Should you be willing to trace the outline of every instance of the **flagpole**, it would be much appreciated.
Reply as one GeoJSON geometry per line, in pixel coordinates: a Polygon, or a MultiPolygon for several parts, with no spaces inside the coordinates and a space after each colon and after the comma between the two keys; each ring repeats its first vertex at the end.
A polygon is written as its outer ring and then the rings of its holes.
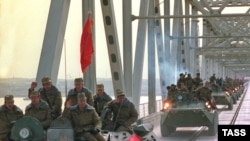
{"type": "Polygon", "coordinates": [[[64,43],[63,44],[64,48],[64,52],[65,66],[65,71],[64,69],[65,73],[65,95],[67,98],[67,60],[66,55],[67,57],[66,50],[66,39],[64,39],[64,43]]]}

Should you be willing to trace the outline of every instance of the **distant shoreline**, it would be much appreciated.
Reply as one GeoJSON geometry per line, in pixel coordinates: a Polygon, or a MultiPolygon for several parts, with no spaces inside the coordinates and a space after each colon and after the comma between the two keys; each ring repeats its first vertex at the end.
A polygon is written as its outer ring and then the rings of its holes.
{"type": "MultiPolygon", "coordinates": [[[[28,93],[28,89],[30,86],[31,82],[35,80],[35,78],[1,78],[0,81],[0,97],[4,97],[4,95],[11,94],[12,94],[16,97],[27,97],[28,93]]],[[[110,78],[98,78],[97,81],[97,83],[103,83],[105,87],[105,92],[111,96],[115,95],[113,93],[113,85],[111,80],[113,80],[110,78]]],[[[66,96],[65,81],[65,79],[59,79],[58,78],[57,83],[55,86],[61,91],[62,95],[62,96],[66,96]]],[[[141,96],[147,96],[148,87],[147,86],[147,79],[143,79],[142,81],[141,96]]],[[[74,79],[67,79],[66,83],[67,85],[67,91],[72,88],[74,87],[74,79]]],[[[161,97],[159,81],[156,81],[156,95],[161,97]]]]}

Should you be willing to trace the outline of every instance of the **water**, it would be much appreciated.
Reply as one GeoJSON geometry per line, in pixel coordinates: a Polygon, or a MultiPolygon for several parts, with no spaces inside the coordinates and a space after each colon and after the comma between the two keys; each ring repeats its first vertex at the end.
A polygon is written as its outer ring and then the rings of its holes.
{"type": "MultiPolygon", "coordinates": [[[[35,80],[36,79],[18,78],[13,78],[9,79],[0,79],[0,97],[4,97],[4,95],[8,94],[12,94],[16,97],[26,97],[28,94],[28,89],[30,86],[31,82],[35,80]]],[[[58,79],[56,84],[55,84],[52,82],[61,92],[63,96],[65,96],[68,90],[74,87],[74,79],[69,79],[66,81],[63,79],[58,79]]],[[[98,80],[97,78],[97,83],[103,83],[105,87],[105,92],[111,96],[114,96],[112,80],[111,78],[99,78],[98,80]]],[[[148,81],[145,79],[142,80],[141,95],[143,96],[147,96],[148,91],[148,87],[147,85],[148,81]]],[[[159,96],[161,95],[160,85],[160,81],[158,79],[156,82],[156,95],[159,96]]]]}
{"type": "MultiPolygon", "coordinates": [[[[4,104],[4,98],[3,100],[4,95],[9,94],[13,94],[15,98],[15,104],[21,108],[24,112],[26,106],[30,103],[30,100],[27,100],[28,90],[32,81],[36,80],[34,79],[20,78],[13,78],[9,79],[0,79],[0,105],[4,104]],[[26,100],[23,99],[27,98],[26,99],[26,100]]],[[[140,117],[148,115],[148,98],[147,94],[148,90],[147,84],[147,80],[142,80],[142,85],[140,101],[141,106],[139,107],[139,111],[140,117]]],[[[68,91],[69,89],[74,87],[74,79],[70,79],[65,82],[65,80],[61,79],[59,79],[56,84],[56,87],[61,91],[63,98],[63,102],[64,104],[66,94],[66,90],[68,91]],[[65,89],[65,83],[68,83],[67,84],[67,89],[65,89]]],[[[110,78],[103,78],[97,80],[97,83],[103,83],[105,87],[105,92],[111,96],[114,100],[113,87],[112,82],[110,78]]],[[[161,98],[160,93],[160,88],[159,81],[157,81],[156,86],[156,100],[160,102],[161,98]]],[[[156,106],[157,107],[157,111],[159,111],[161,104],[162,103],[158,102],[156,106]]],[[[64,108],[63,106],[62,109],[64,108]]]]}

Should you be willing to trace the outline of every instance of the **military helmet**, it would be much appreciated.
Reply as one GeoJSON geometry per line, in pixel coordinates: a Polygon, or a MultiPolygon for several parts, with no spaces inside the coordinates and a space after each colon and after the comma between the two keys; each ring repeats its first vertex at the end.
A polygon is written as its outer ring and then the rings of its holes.
{"type": "Polygon", "coordinates": [[[10,94],[8,96],[7,94],[4,98],[5,102],[14,102],[14,96],[10,94]]]}

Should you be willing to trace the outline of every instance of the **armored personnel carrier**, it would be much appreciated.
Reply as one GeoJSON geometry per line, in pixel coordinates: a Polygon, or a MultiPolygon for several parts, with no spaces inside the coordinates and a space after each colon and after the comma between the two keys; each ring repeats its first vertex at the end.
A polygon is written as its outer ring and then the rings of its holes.
{"type": "Polygon", "coordinates": [[[169,101],[164,101],[164,105],[162,110],[161,111],[161,118],[160,123],[161,133],[163,137],[168,136],[172,133],[175,132],[177,127],[197,127],[204,126],[208,127],[208,131],[209,135],[215,135],[217,132],[218,118],[218,114],[217,110],[212,108],[213,107],[211,103],[212,102],[201,100],[202,99],[192,100],[185,100],[185,99],[182,94],[179,94],[177,100],[173,102],[169,101]]]}
{"type": "Polygon", "coordinates": [[[218,87],[216,88],[212,86],[210,88],[212,91],[212,95],[213,99],[217,105],[227,105],[227,109],[230,110],[234,109],[233,108],[233,104],[236,104],[237,102],[237,98],[232,92],[227,90],[223,91],[221,87],[218,87]]]}

